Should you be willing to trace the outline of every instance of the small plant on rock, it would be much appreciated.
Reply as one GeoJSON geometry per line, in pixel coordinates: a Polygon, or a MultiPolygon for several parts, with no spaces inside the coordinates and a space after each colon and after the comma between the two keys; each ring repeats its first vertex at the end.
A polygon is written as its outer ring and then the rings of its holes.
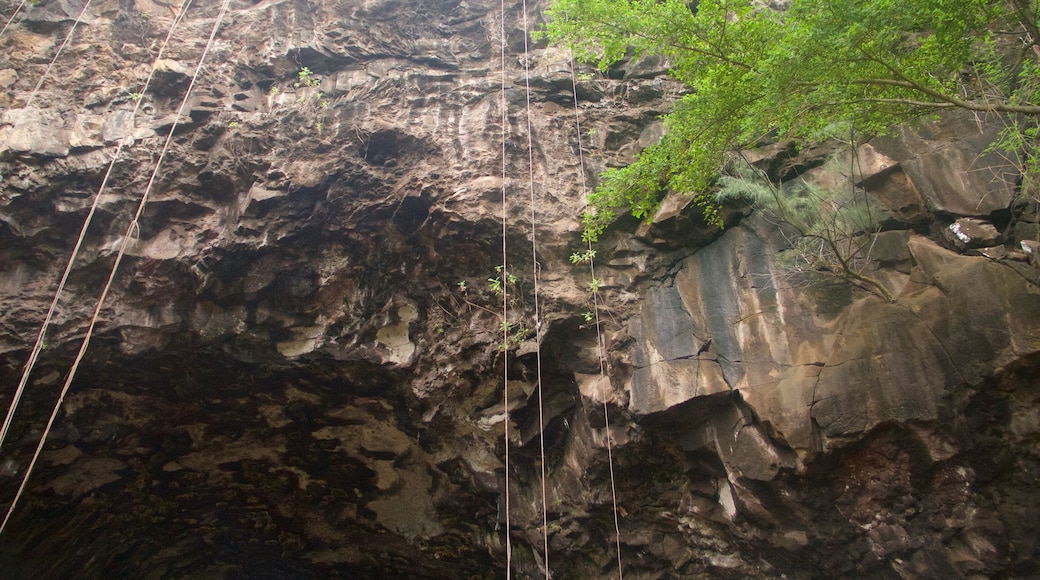
{"type": "Polygon", "coordinates": [[[504,290],[511,290],[509,294],[513,295],[519,280],[516,276],[508,272],[504,272],[503,266],[499,265],[494,269],[498,275],[492,278],[488,278],[488,286],[492,293],[496,295],[501,295],[504,290]]]}
{"type": "Polygon", "coordinates": [[[531,329],[524,322],[517,322],[501,321],[499,327],[499,329],[506,338],[499,346],[501,350],[506,350],[520,345],[525,341],[531,329]]]}
{"type": "Polygon", "coordinates": [[[502,282],[500,276],[495,278],[488,278],[488,282],[489,288],[493,294],[498,295],[502,294],[502,282]]]}
{"type": "Polygon", "coordinates": [[[569,257],[572,264],[588,264],[592,262],[596,255],[596,251],[592,248],[580,253],[576,252],[569,257]]]}
{"type": "Polygon", "coordinates": [[[293,85],[297,88],[301,86],[312,87],[318,86],[321,81],[314,77],[314,73],[307,67],[303,67],[298,73],[299,81],[293,85]]]}

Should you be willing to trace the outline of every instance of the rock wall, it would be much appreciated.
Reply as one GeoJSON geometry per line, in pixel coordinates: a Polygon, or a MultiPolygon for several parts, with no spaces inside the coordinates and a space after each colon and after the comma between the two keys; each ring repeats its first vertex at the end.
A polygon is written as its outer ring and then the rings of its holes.
{"type": "MultiPolygon", "coordinates": [[[[841,279],[793,273],[777,264],[786,242],[764,216],[728,207],[725,229],[709,228],[680,195],[668,198],[651,224],[621,218],[596,249],[600,299],[592,303],[587,266],[570,262],[580,242],[582,155],[588,180],[606,167],[625,163],[663,131],[658,118],[682,91],[652,58],[579,80],[580,143],[567,53],[535,43],[525,57],[520,4],[506,5],[506,67],[500,61],[501,4],[482,0],[233,2],[183,116],[175,115],[220,5],[209,0],[190,5],[147,91],[140,90],[178,6],[155,1],[93,3],[37,96],[32,90],[83,5],[42,0],[0,37],[0,173],[0,395],[9,402],[75,238],[119,144],[123,143],[2,454],[0,498],[12,499],[173,121],[178,127],[105,306],[90,349],[23,499],[0,543],[0,564],[8,577],[499,577],[505,575],[507,533],[518,576],[544,577],[539,447],[546,449],[549,568],[556,578],[615,577],[618,549],[627,574],[643,577],[855,576],[870,577],[1024,576],[1036,573],[1038,504],[1040,290],[1036,204],[1017,196],[1015,170],[985,151],[998,126],[954,115],[848,151],[835,147],[797,152],[781,143],[749,154],[778,180],[849,181],[823,161],[854,154],[861,170],[853,179],[886,207],[885,230],[871,250],[868,271],[895,296],[891,303],[841,279]],[[510,410],[509,527],[505,515],[505,409],[510,410]],[[606,355],[602,377],[596,328],[584,315],[598,308],[606,355]],[[615,538],[610,471],[615,474],[621,538],[615,538]],[[508,291],[505,321],[492,279],[508,291]],[[526,115],[525,64],[530,64],[531,116],[526,115]],[[540,374],[545,422],[537,417],[540,374]]],[[[543,5],[532,1],[527,18],[537,24],[543,5]]]]}

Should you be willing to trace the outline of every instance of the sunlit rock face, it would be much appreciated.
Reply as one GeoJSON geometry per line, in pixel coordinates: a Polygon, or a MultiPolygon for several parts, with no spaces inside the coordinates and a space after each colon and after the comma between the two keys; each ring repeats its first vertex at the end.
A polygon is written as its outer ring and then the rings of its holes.
{"type": "MultiPolygon", "coordinates": [[[[892,294],[892,302],[835,276],[797,274],[781,264],[788,242],[771,221],[743,208],[725,208],[726,229],[709,228],[681,194],[668,195],[651,224],[621,218],[596,247],[597,301],[588,267],[569,258],[587,249],[580,238],[583,182],[632,158],[664,132],[660,117],[682,91],[651,58],[577,80],[577,112],[567,52],[525,41],[520,4],[479,1],[232,2],[182,114],[177,114],[221,5],[210,0],[191,3],[145,90],[141,90],[178,8],[161,2],[94,2],[37,94],[32,91],[83,5],[45,1],[20,15],[0,40],[0,396],[9,403],[84,220],[115,158],[0,458],[0,501],[13,499],[125,236],[131,236],[84,359],[20,504],[0,539],[2,577],[485,578],[505,576],[507,537],[517,575],[579,579],[616,577],[618,549],[626,573],[642,577],[1016,577],[1036,574],[1040,501],[1035,491],[1040,435],[1040,282],[1037,207],[1016,194],[1016,171],[986,149],[998,129],[957,114],[858,146],[799,150],[777,143],[746,155],[778,181],[854,182],[886,208],[885,230],[872,245],[865,270],[892,294]],[[146,188],[150,198],[135,227],[127,228],[146,188]],[[176,122],[170,147],[149,186],[163,143],[176,122]],[[504,432],[509,411],[508,523],[504,432]],[[541,445],[545,444],[546,498],[540,482],[541,445]],[[834,173],[856,155],[855,174],[834,173]],[[550,553],[543,554],[543,507],[550,553]]],[[[527,23],[538,26],[544,3],[530,2],[527,23]]]]}

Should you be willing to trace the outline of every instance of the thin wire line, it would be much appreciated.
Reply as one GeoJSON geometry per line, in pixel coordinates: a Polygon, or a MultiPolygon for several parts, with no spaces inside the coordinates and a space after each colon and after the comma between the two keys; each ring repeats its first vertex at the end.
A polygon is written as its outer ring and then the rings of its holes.
{"type": "MultiPolygon", "coordinates": [[[[32,104],[55,63],[63,51],[70,41],[78,25],[91,3],[91,0],[87,0],[66,36],[44,71],[22,108],[24,110],[28,110],[32,104]]],[[[0,150],[8,149],[14,133],[13,127],[8,133],[0,150]]]]}
{"type": "Polygon", "coordinates": [[[45,80],[49,74],[53,66],[71,39],[74,32],[91,3],[91,0],[87,0],[79,14],[74,22],[62,44],[57,51],[33,90],[26,102],[23,108],[28,109],[37,95],[45,80]]]}
{"type": "Polygon", "coordinates": [[[111,287],[122,258],[125,254],[133,231],[139,231],[138,221],[146,205],[149,194],[172,140],[174,132],[186,106],[206,58],[229,6],[231,0],[224,0],[207,43],[203,51],[170,130],[134,217],[131,221],[124,236],[108,279],[98,301],[85,336],[75,360],[67,376],[60,395],[44,430],[41,439],[17,492],[0,527],[0,535],[4,531],[13,513],[18,501],[26,488],[29,478],[45,444],[48,435],[58,414],[89,344],[91,336],[105,299],[111,287]]]}
{"type": "MultiPolygon", "coordinates": [[[[500,100],[502,140],[502,192],[502,253],[503,279],[507,278],[507,180],[507,143],[508,117],[506,93],[506,51],[505,0],[501,0],[500,24],[501,42],[501,92],[500,100]]],[[[507,580],[511,579],[511,551],[510,486],[509,388],[508,365],[509,350],[503,346],[503,353],[504,441],[504,489],[506,537],[507,580]]],[[[503,310],[503,345],[508,345],[508,328],[504,325],[508,320],[507,284],[502,284],[503,310]]]]}
{"type": "Polygon", "coordinates": [[[27,2],[27,0],[22,0],[16,8],[10,17],[5,23],[3,27],[0,31],[0,36],[2,36],[7,30],[13,20],[27,2]]]}
{"type": "MultiPolygon", "coordinates": [[[[607,402],[604,396],[603,401],[603,410],[612,500],[613,520],[616,534],[618,573],[619,580],[623,580],[623,569],[621,551],[621,539],[615,478],[612,454],[612,441],[607,402]]],[[[587,209],[587,186],[580,115],[577,90],[577,82],[572,57],[569,63],[572,83],[575,117],[575,123],[578,145],[581,193],[587,209]]],[[[598,301],[598,292],[592,292],[597,340],[597,354],[599,361],[601,378],[607,378],[606,365],[606,352],[605,343],[602,335],[598,301]]],[[[595,260],[591,239],[587,239],[590,273],[592,280],[596,280],[595,271],[595,260]]]]}
{"type": "Polygon", "coordinates": [[[535,203],[533,129],[531,110],[530,63],[528,36],[527,1],[522,0],[524,44],[524,62],[529,173],[529,188],[530,198],[534,313],[536,336],[536,363],[538,403],[541,491],[543,524],[542,529],[545,571],[546,578],[550,577],[547,511],[546,469],[545,463],[544,423],[544,405],[541,356],[541,326],[539,296],[539,272],[537,254],[538,250],[536,228],[537,220],[535,203]]]}
{"type": "MultiPolygon", "coordinates": [[[[98,190],[94,197],[60,281],[26,364],[3,424],[0,428],[0,447],[2,447],[10,428],[13,418],[33,369],[43,348],[46,331],[49,326],[57,307],[66,283],[85,238],[87,230],[118,159],[127,140],[125,137],[119,143],[98,190]]],[[[182,0],[176,16],[171,25],[167,35],[158,52],[149,74],[139,94],[145,94],[174,31],[193,0],[182,0]]],[[[130,126],[135,128],[136,116],[143,102],[143,98],[138,98],[131,114],[130,126]]]]}

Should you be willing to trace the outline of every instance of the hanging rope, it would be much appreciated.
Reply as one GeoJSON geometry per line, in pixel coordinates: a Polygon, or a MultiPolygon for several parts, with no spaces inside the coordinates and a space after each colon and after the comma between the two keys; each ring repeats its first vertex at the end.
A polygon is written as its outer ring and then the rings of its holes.
{"type": "MultiPolygon", "coordinates": [[[[46,332],[56,310],[62,293],[75,261],[81,248],[102,194],[105,190],[116,163],[127,140],[121,139],[106,171],[101,184],[93,199],[71,254],[62,275],[47,313],[38,333],[36,340],[29,356],[0,432],[0,448],[2,448],[30,375],[43,348],[46,332]]],[[[155,59],[148,77],[138,94],[145,94],[174,31],[193,0],[182,0],[181,4],[155,59]]],[[[136,116],[143,102],[143,98],[138,98],[131,114],[130,126],[135,127],[136,116]]]]}
{"type": "MultiPolygon", "coordinates": [[[[87,0],[74,22],[62,43],[51,60],[24,104],[23,109],[28,110],[32,104],[55,63],[63,51],[70,41],[79,23],[80,23],[92,0],[87,0]]],[[[8,132],[4,143],[0,150],[8,149],[14,130],[8,132]]],[[[10,23],[10,18],[3,30],[6,31],[7,27],[10,23]]]]}
{"type": "Polygon", "coordinates": [[[41,453],[47,438],[86,351],[102,307],[113,282],[121,260],[124,256],[130,240],[135,231],[139,231],[138,221],[146,205],[150,192],[170,145],[179,120],[183,114],[198,77],[224,17],[230,4],[230,0],[224,0],[209,37],[169,132],[135,214],[126,231],[105,285],[98,300],[79,351],[67,376],[60,395],[44,430],[38,446],[23,478],[20,486],[0,526],[0,535],[4,531],[24,490],[34,467],[41,453]]]}
{"type": "Polygon", "coordinates": [[[539,274],[537,251],[538,250],[536,228],[537,222],[534,180],[533,128],[531,109],[530,64],[528,37],[527,2],[522,0],[522,15],[524,39],[524,63],[526,102],[526,118],[527,126],[529,182],[531,226],[534,317],[536,334],[536,372],[538,399],[541,492],[543,524],[542,528],[545,572],[547,578],[550,578],[547,508],[547,500],[544,431],[544,405],[541,356],[541,332],[539,274]]]}
{"type": "Polygon", "coordinates": [[[70,41],[76,29],[91,3],[91,0],[87,0],[74,22],[63,42],[46,68],[44,73],[38,81],[26,102],[23,108],[28,109],[37,95],[53,66],[70,41]]]}
{"type": "Polygon", "coordinates": [[[0,37],[6,32],[13,20],[27,2],[27,0],[22,0],[16,8],[15,10],[5,23],[2,29],[0,29],[0,37]]]}
{"type": "MultiPolygon", "coordinates": [[[[621,551],[621,539],[616,485],[612,454],[612,440],[607,402],[604,396],[603,403],[603,413],[606,437],[606,442],[612,501],[613,521],[616,535],[618,574],[619,580],[623,580],[623,571],[621,551]]],[[[579,162],[581,194],[586,203],[586,212],[588,209],[587,184],[586,180],[580,112],[577,91],[577,82],[572,58],[569,63],[571,77],[579,162]]],[[[598,292],[592,292],[594,317],[597,339],[597,354],[599,362],[601,378],[607,378],[606,365],[606,347],[601,330],[598,301],[598,292]]],[[[590,274],[592,280],[596,280],[594,253],[591,240],[587,240],[590,274]]]]}
{"type": "MultiPolygon", "coordinates": [[[[500,100],[502,135],[501,199],[502,203],[502,255],[503,277],[507,277],[507,217],[507,152],[508,118],[506,91],[506,51],[505,0],[501,0],[500,24],[501,42],[501,87],[500,100]]],[[[510,487],[509,387],[508,364],[508,349],[503,347],[504,435],[504,499],[506,539],[507,580],[511,579],[511,550],[510,487]]],[[[503,334],[502,345],[508,345],[508,303],[507,294],[509,284],[502,284],[503,334]]]]}

